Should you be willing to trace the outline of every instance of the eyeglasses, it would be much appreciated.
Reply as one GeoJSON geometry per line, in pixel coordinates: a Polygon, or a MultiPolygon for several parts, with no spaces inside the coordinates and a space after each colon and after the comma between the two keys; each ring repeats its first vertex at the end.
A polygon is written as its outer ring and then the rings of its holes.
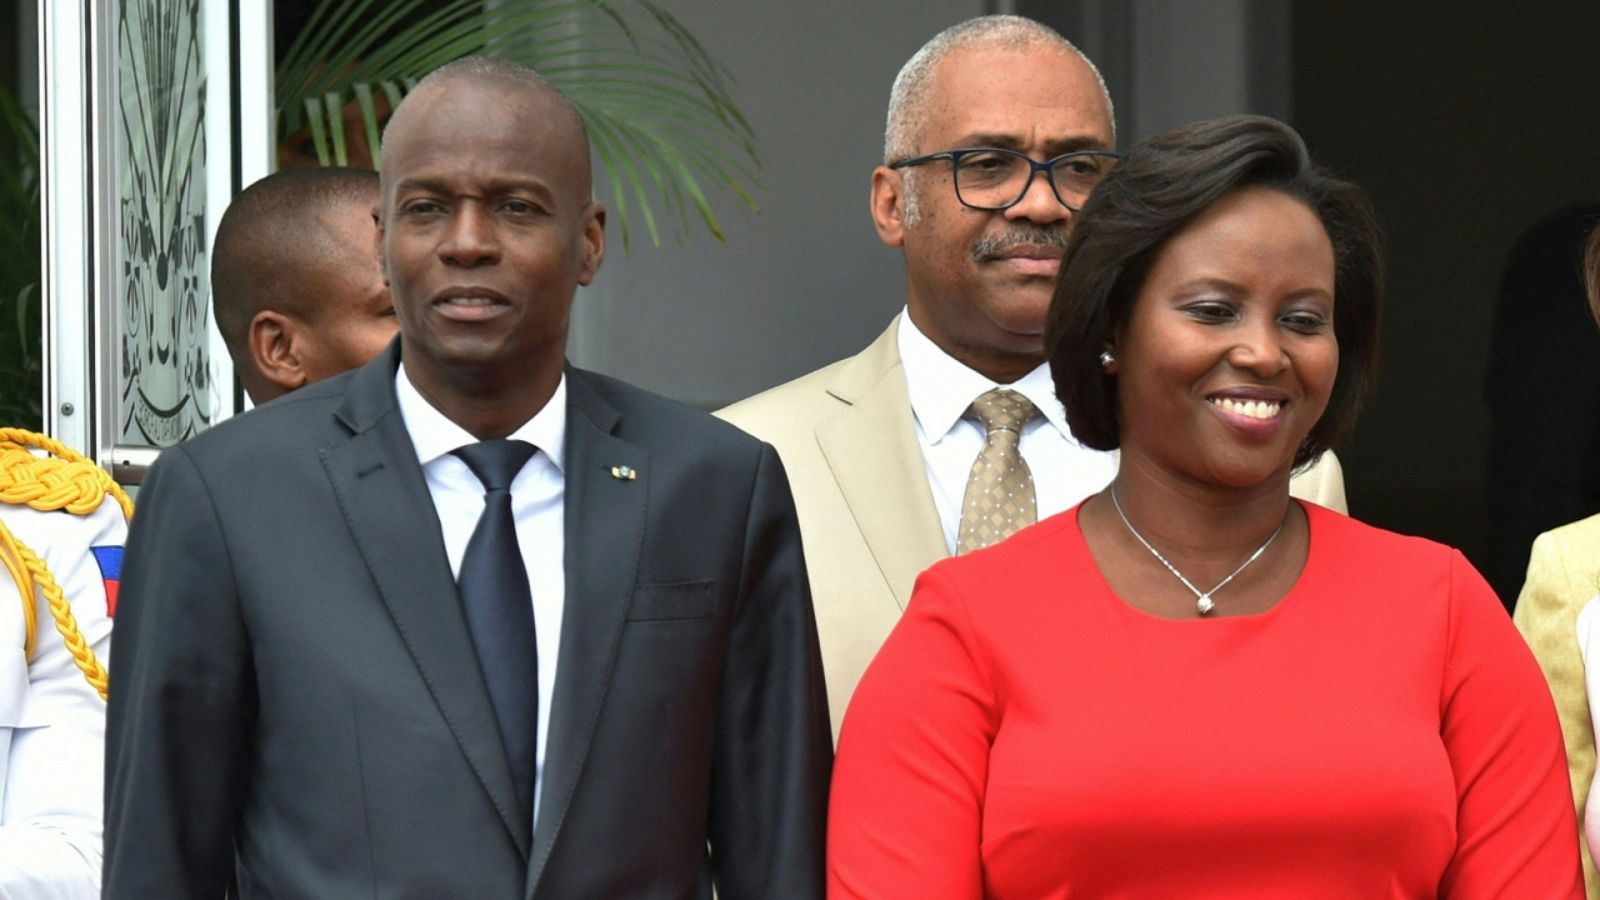
{"type": "Polygon", "coordinates": [[[1039,163],[1020,152],[999,148],[980,147],[949,150],[891,163],[889,168],[898,170],[947,159],[951,162],[953,181],[958,201],[970,208],[994,211],[1007,209],[1021,201],[1026,194],[1036,173],[1043,172],[1058,202],[1074,212],[1080,209],[1087,197],[1120,158],[1120,154],[1103,151],[1073,151],[1039,163]]]}

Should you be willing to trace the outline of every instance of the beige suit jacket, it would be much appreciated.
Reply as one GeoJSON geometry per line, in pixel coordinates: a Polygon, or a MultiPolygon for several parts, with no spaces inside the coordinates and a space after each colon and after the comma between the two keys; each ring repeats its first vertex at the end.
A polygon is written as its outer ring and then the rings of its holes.
{"type": "MultiPolygon", "coordinates": [[[[860,353],[728,407],[716,414],[776,447],[787,471],[798,512],[822,651],[835,739],[857,681],[908,603],[917,574],[948,554],[918,443],[897,341],[898,315],[886,331],[860,353]]],[[[1336,458],[1330,453],[1291,483],[1293,494],[1345,513],[1343,478],[1336,458]]]]}
{"type": "Polygon", "coordinates": [[[1600,514],[1541,534],[1533,544],[1525,582],[1515,608],[1514,621],[1534,653],[1551,688],[1563,732],[1572,790],[1578,818],[1587,897],[1600,899],[1600,879],[1583,838],[1583,819],[1596,764],[1595,742],[1586,689],[1585,669],[1577,638],[1576,621],[1587,602],[1600,593],[1600,514]]]}

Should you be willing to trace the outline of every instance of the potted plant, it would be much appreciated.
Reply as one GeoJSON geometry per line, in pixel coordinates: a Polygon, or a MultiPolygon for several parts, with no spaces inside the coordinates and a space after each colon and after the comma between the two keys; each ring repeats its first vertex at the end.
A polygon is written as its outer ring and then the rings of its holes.
{"type": "Polygon", "coordinates": [[[680,21],[651,0],[337,0],[323,0],[276,66],[276,95],[281,154],[300,152],[325,165],[377,164],[381,121],[418,79],[444,62],[474,54],[499,55],[530,65],[568,94],[585,118],[625,250],[637,215],[652,245],[661,244],[663,208],[669,231],[686,240],[693,217],[719,240],[724,236],[707,194],[719,192],[754,210],[749,188],[759,163],[753,130],[730,96],[727,73],[680,21]]]}

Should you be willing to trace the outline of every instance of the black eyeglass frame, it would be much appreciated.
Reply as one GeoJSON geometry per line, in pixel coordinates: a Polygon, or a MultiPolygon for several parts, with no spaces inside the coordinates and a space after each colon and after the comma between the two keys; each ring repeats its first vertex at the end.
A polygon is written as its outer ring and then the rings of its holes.
{"type": "Polygon", "coordinates": [[[1089,156],[1109,159],[1114,163],[1122,158],[1122,154],[1111,151],[1089,150],[1070,151],[1040,162],[1018,151],[995,147],[969,147],[943,151],[889,163],[888,168],[896,170],[919,166],[945,159],[949,159],[952,182],[958,201],[969,208],[984,211],[1003,211],[1019,203],[1027,196],[1035,175],[1042,171],[1053,195],[1061,205],[1070,211],[1076,212],[1081,208],[1064,201],[1054,178],[1053,167],[1062,161],[1075,157],[1089,156]],[[1031,168],[1016,198],[1003,206],[986,206],[970,203],[962,195],[957,174],[959,160],[964,156],[978,153],[998,153],[1024,160],[1031,168]]]}

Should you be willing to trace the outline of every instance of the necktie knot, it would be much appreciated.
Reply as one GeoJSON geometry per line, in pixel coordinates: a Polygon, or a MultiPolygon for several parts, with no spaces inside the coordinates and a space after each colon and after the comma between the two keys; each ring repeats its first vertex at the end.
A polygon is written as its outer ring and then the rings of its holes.
{"type": "Polygon", "coordinates": [[[1024,426],[1040,413],[1033,403],[1020,393],[1010,389],[994,388],[977,397],[969,408],[969,413],[984,426],[987,433],[992,434],[997,430],[1009,431],[1019,436],[1024,426]]]}
{"type": "Polygon", "coordinates": [[[1039,411],[1024,395],[1011,389],[995,388],[978,397],[969,408],[969,415],[983,424],[986,430],[986,438],[969,474],[958,531],[957,552],[962,553],[994,544],[1036,520],[1036,494],[1030,470],[1020,451],[1021,430],[1039,411]]]}
{"type": "Polygon", "coordinates": [[[462,459],[488,492],[508,490],[516,475],[536,451],[534,445],[524,441],[499,438],[462,446],[453,451],[454,455],[462,459]]]}

